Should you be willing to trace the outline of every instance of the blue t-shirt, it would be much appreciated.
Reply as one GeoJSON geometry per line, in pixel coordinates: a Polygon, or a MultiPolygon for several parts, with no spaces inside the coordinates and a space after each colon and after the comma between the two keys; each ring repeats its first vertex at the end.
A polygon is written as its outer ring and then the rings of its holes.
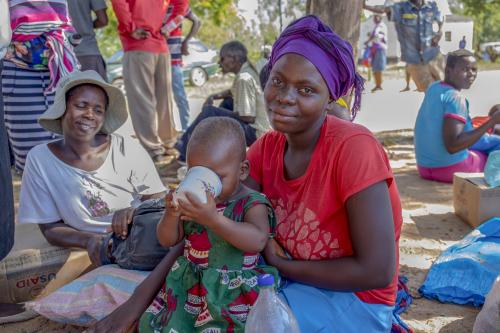
{"type": "Polygon", "coordinates": [[[445,167],[464,161],[468,156],[468,150],[465,149],[451,155],[446,149],[443,138],[443,122],[446,117],[453,118],[464,122],[465,126],[464,130],[469,131],[473,129],[472,122],[469,115],[469,102],[460,92],[451,86],[443,82],[434,82],[428,89],[419,111],[416,122],[414,132],[414,141],[417,163],[419,166],[431,168],[438,167],[445,167]]]}

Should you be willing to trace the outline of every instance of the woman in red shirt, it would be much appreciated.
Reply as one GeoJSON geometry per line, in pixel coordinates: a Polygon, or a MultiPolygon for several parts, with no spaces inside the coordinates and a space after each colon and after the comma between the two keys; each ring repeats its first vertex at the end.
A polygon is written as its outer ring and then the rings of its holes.
{"type": "MultiPolygon", "coordinates": [[[[402,221],[400,199],[388,159],[382,147],[370,132],[362,126],[327,115],[337,99],[354,89],[356,93],[352,113],[359,109],[362,80],[356,72],[350,44],[343,40],[314,16],[307,16],[292,23],[275,43],[269,63],[270,73],[265,89],[265,95],[269,118],[274,129],[263,136],[251,146],[247,154],[251,165],[249,185],[267,195],[275,209],[278,222],[275,238],[270,240],[264,252],[267,263],[276,267],[286,282],[280,294],[289,304],[297,318],[302,332],[389,332],[397,289],[398,244],[402,221]]],[[[138,286],[130,299],[95,327],[97,332],[122,331],[140,315],[156,294],[173,262],[181,250],[177,248],[172,250],[145,281],[138,286]]]]}
{"type": "Polygon", "coordinates": [[[267,196],[275,209],[278,220],[275,238],[268,243],[264,255],[268,264],[275,266],[287,281],[281,293],[297,317],[302,332],[390,332],[392,313],[397,291],[398,243],[402,220],[399,196],[387,156],[375,137],[364,127],[327,115],[335,100],[355,89],[354,113],[359,106],[362,81],[356,73],[351,46],[314,16],[306,16],[291,24],[274,44],[269,64],[270,72],[265,91],[269,119],[274,130],[261,137],[248,151],[248,158],[251,164],[250,185],[267,196]]]}

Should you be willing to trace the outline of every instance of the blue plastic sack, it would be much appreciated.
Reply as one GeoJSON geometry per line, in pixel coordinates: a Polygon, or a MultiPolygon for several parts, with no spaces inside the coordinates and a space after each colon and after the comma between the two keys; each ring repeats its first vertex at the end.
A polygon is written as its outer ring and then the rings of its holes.
{"type": "Polygon", "coordinates": [[[496,217],[484,223],[470,233],[462,240],[444,251],[432,266],[423,285],[418,290],[425,298],[436,299],[442,302],[448,302],[460,304],[470,304],[478,307],[482,305],[496,278],[500,273],[500,218],[496,217]]]}
{"type": "Polygon", "coordinates": [[[489,154],[487,162],[484,170],[485,178],[486,182],[492,187],[495,187],[500,186],[500,149],[489,154]]]}

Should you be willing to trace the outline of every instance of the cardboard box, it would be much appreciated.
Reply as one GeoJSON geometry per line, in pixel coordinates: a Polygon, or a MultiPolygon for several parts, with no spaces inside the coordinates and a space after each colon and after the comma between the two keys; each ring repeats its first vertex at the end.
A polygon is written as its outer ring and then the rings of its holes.
{"type": "Polygon", "coordinates": [[[73,280],[86,270],[91,263],[86,251],[75,251],[50,245],[45,239],[37,225],[31,224],[16,224],[14,246],[9,255],[0,262],[0,303],[16,303],[23,302],[47,295],[73,280]]]}
{"type": "Polygon", "coordinates": [[[483,173],[457,173],[454,175],[453,188],[453,198],[455,214],[464,220],[474,228],[478,226],[482,223],[494,217],[500,217],[500,187],[490,188],[485,181],[483,173]]]}

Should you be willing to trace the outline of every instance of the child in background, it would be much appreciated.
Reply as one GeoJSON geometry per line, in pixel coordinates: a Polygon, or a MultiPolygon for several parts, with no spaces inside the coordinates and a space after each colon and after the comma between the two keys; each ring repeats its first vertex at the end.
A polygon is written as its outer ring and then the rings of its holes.
{"type": "Polygon", "coordinates": [[[185,239],[184,255],[180,256],[172,267],[162,288],[152,303],[140,319],[139,332],[171,332],[214,331],[243,332],[248,311],[258,295],[257,276],[263,273],[272,273],[277,277],[276,270],[268,266],[258,266],[259,252],[263,250],[275,225],[275,216],[270,204],[264,195],[250,189],[243,184],[249,173],[249,164],[246,159],[245,136],[240,124],[231,118],[223,117],[212,117],[204,120],[197,126],[189,142],[187,152],[187,163],[189,167],[201,166],[211,169],[220,177],[222,188],[220,195],[216,199],[207,191],[207,203],[203,203],[190,193],[186,193],[186,199],[178,197],[174,202],[172,194],[166,195],[167,209],[157,228],[158,239],[163,246],[172,246],[185,239]]]}

